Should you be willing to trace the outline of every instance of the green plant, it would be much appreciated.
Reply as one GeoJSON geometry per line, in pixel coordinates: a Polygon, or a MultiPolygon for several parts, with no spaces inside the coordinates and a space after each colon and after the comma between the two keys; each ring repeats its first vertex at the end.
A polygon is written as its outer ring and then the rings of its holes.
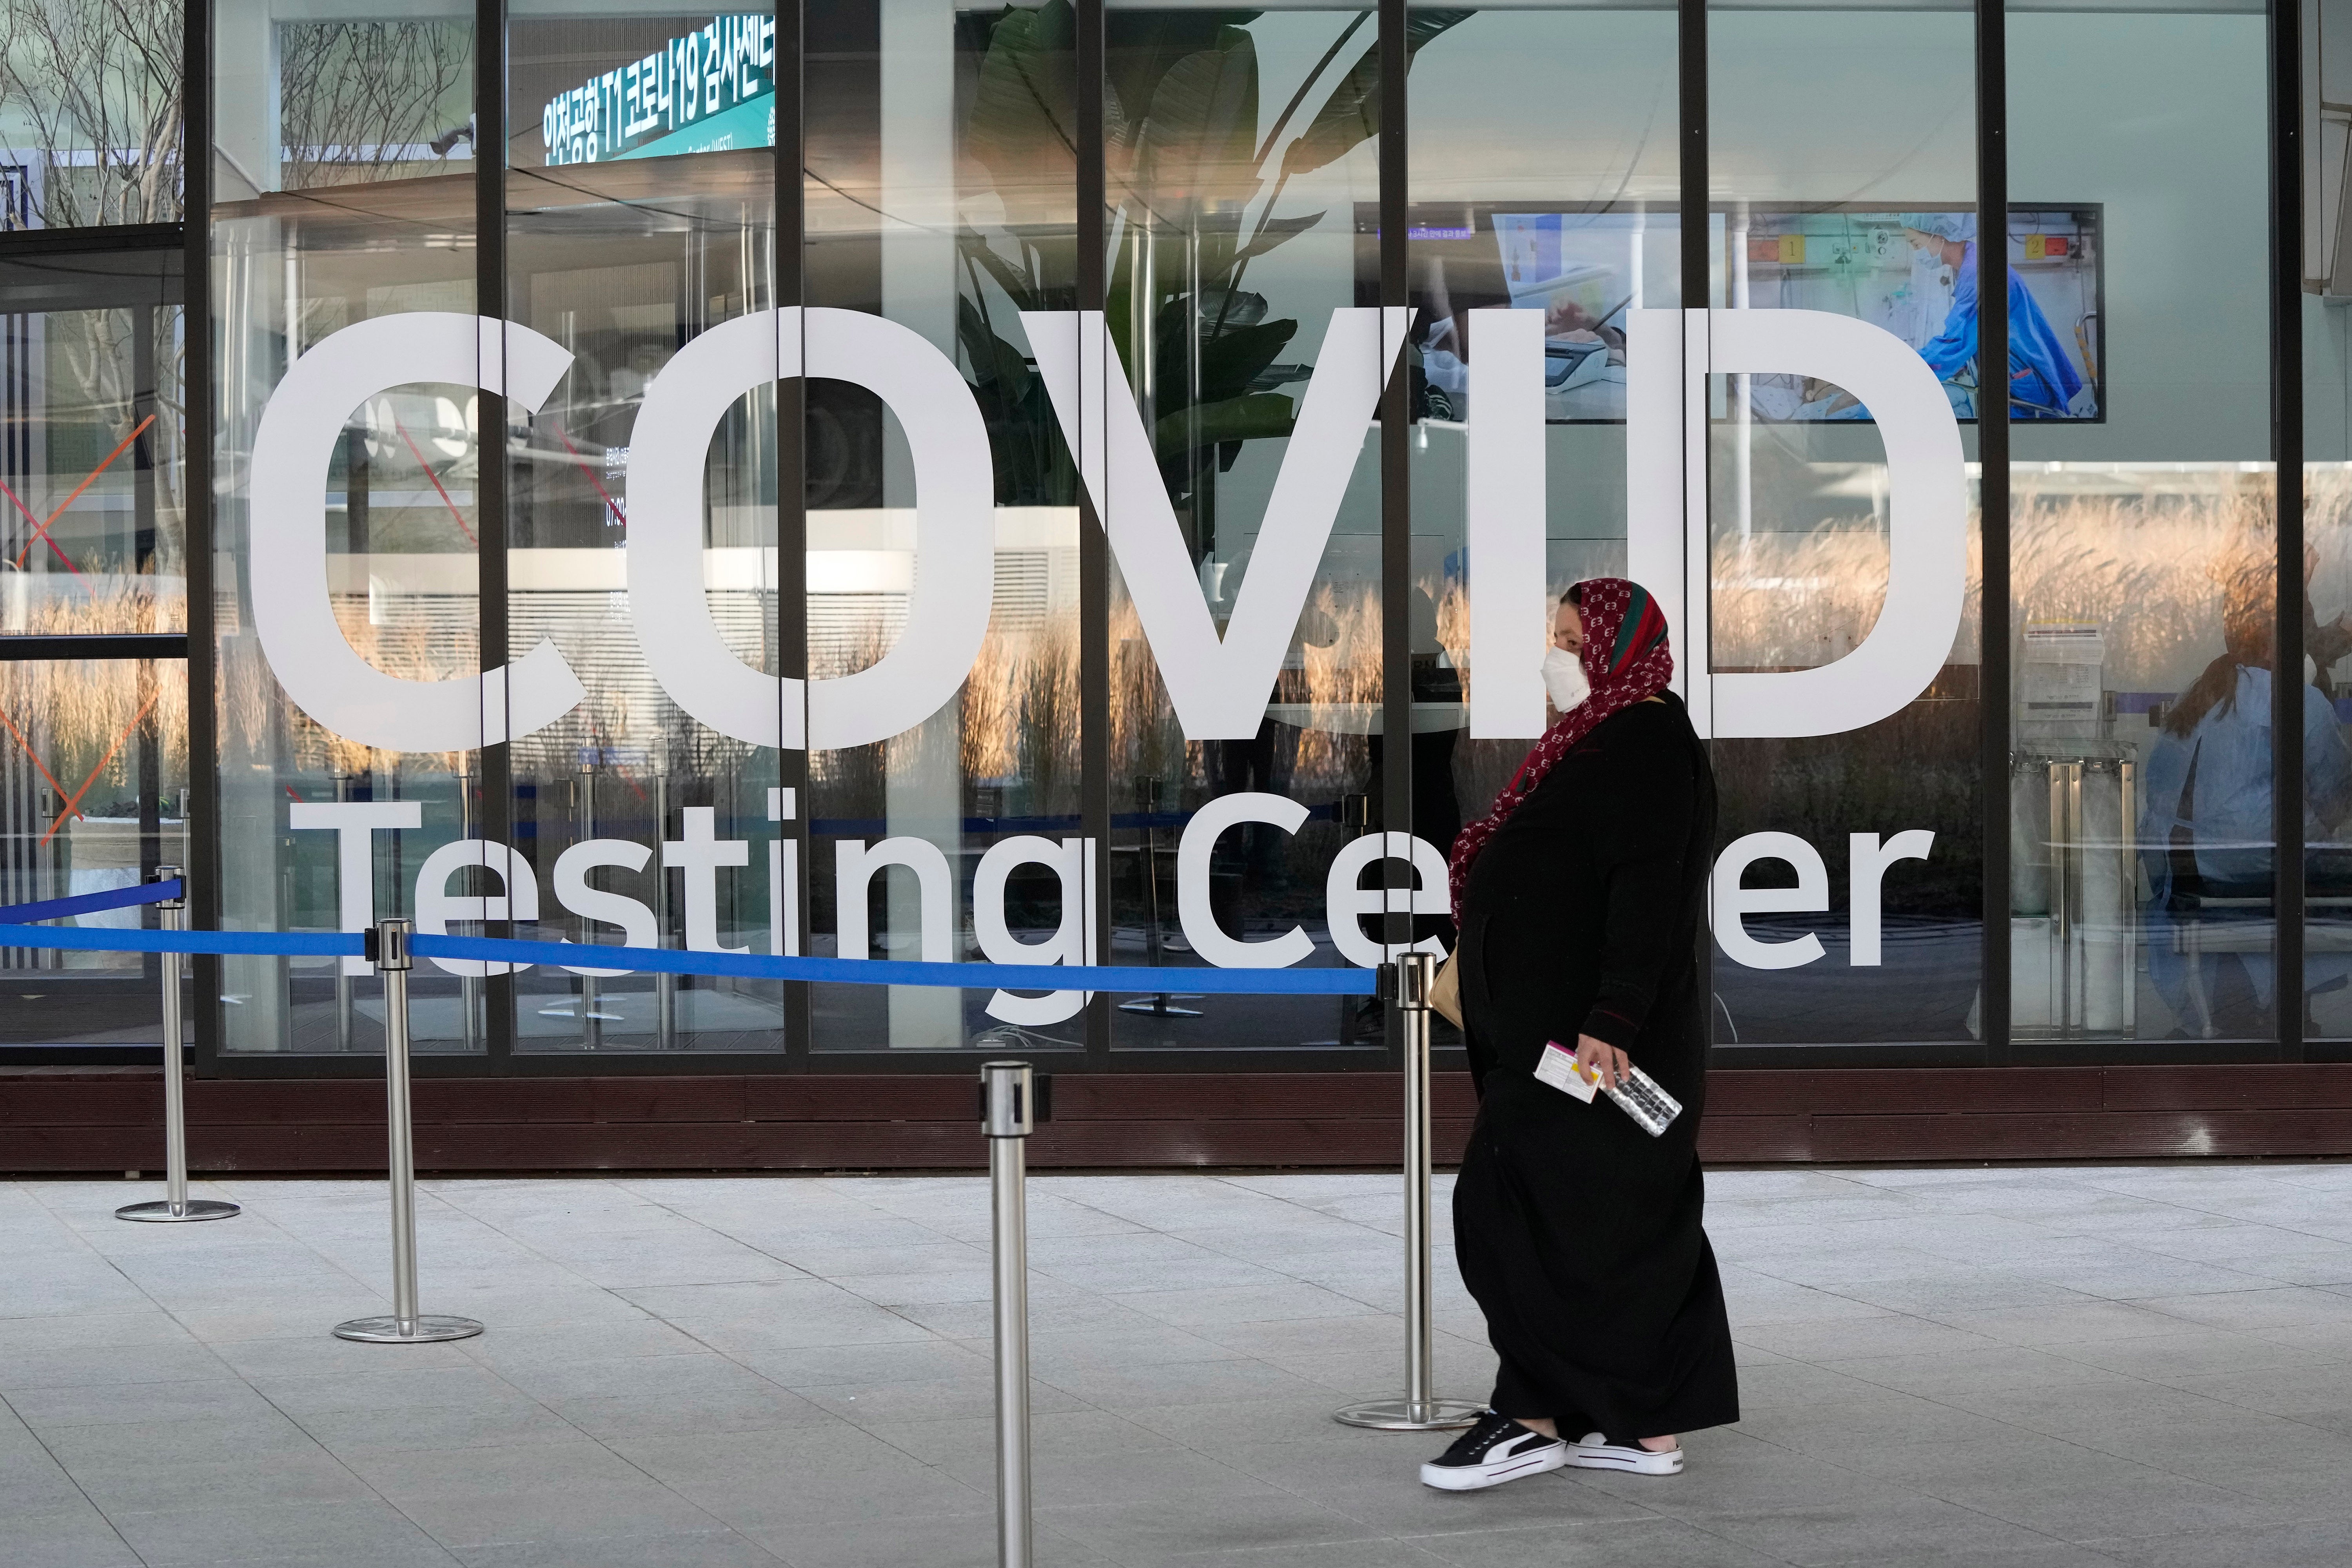
{"type": "MultiPolygon", "coordinates": [[[[1284,386],[1307,379],[1311,367],[1282,359],[1302,329],[1298,319],[1275,315],[1265,295],[1245,287],[1250,264],[1327,221],[1330,211],[1284,212],[1287,183],[1334,163],[1379,132],[1382,86],[1374,13],[1351,15],[1262,135],[1255,10],[1120,10],[1108,13],[1103,110],[1111,253],[1105,313],[1150,425],[1164,483],[1191,526],[1196,555],[1213,545],[1210,476],[1233,464],[1244,441],[1288,435],[1297,409],[1284,386]]],[[[980,281],[984,274],[1019,309],[1067,308],[1075,300],[1075,268],[1065,204],[1076,172],[1075,16],[1066,0],[970,23],[987,31],[964,128],[964,150],[991,173],[1007,218],[987,236],[967,228],[962,246],[969,287],[959,319],[961,344],[999,444],[999,499],[1066,502],[1074,493],[1066,455],[1045,453],[1053,424],[1033,368],[999,331],[980,281]]],[[[1407,58],[1472,12],[1414,10],[1407,23],[1407,58]]]]}

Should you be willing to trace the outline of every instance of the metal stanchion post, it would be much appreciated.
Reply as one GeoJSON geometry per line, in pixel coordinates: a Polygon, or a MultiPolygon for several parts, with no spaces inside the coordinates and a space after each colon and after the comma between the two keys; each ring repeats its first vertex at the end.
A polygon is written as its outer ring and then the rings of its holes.
{"type": "Polygon", "coordinates": [[[1398,1006],[1403,1047],[1405,1255],[1406,1396],[1402,1400],[1367,1401],[1342,1407],[1335,1416],[1343,1424],[1400,1431],[1426,1431],[1469,1427],[1486,1408],[1484,1402],[1441,1398],[1434,1394],[1432,1257],[1431,1012],[1429,1000],[1435,976],[1435,961],[1430,955],[1406,951],[1388,969],[1387,979],[1398,1006]]]}
{"type": "MultiPolygon", "coordinates": [[[[1142,869],[1148,962],[1155,968],[1163,966],[1163,914],[1159,893],[1157,836],[1153,820],[1159,813],[1161,801],[1161,781],[1154,776],[1143,775],[1133,779],[1138,814],[1142,818],[1140,853],[1142,869]]],[[[1120,1011],[1160,1017],[1194,1018],[1202,1016],[1202,1010],[1173,1006],[1177,999],[1198,999],[1198,993],[1162,992],[1150,997],[1116,1004],[1120,1011]]]]}
{"type": "MultiPolygon", "coordinates": [[[[339,956],[334,961],[334,998],[336,1023],[336,1051],[347,1054],[353,1050],[354,992],[353,977],[348,970],[346,959],[339,956]]],[[[341,772],[331,775],[336,801],[349,802],[352,796],[352,777],[341,772]]]]}
{"type": "Polygon", "coordinates": [[[986,1063],[982,1068],[982,1124],[989,1145],[992,1225],[998,1538],[1000,1568],[1029,1568],[1032,1563],[1028,1313],[1026,1283],[1025,1142],[1034,1123],[1034,1079],[1030,1064],[1002,1060],[986,1063]]]}
{"type": "MultiPolygon", "coordinates": [[[[677,1049],[677,976],[660,972],[654,977],[656,1050],[667,1051],[677,1049]]],[[[671,947],[670,873],[666,867],[656,863],[656,946],[671,947]]],[[[670,779],[666,758],[655,776],[655,830],[656,843],[667,840],[670,828],[670,779]]]]}
{"type": "Polygon", "coordinates": [[[376,965],[383,988],[394,1312],[390,1315],[350,1320],[334,1327],[335,1337],[370,1343],[427,1343],[472,1337],[484,1332],[481,1322],[459,1316],[425,1316],[419,1313],[415,1241],[414,1154],[410,1096],[410,1029],[408,979],[412,967],[413,921],[387,918],[369,933],[368,956],[376,965]]]}
{"type": "MultiPolygon", "coordinates": [[[[180,1222],[225,1218],[240,1213],[240,1207],[233,1202],[188,1198],[180,954],[160,954],[167,1197],[164,1200],[136,1203],[115,1209],[116,1218],[142,1222],[180,1222]]],[[[187,904],[184,896],[157,903],[164,931],[184,930],[187,904]]],[[[183,877],[181,867],[157,866],[157,881],[170,882],[183,877]]]]}

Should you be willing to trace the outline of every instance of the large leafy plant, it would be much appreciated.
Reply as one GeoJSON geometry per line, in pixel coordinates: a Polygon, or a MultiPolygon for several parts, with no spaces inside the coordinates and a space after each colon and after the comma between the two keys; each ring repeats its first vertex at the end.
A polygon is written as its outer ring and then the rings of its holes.
{"type": "MultiPolygon", "coordinates": [[[[1151,429],[1163,480],[1191,528],[1196,555],[1213,545],[1213,474],[1234,461],[1244,441],[1288,435],[1297,416],[1296,397],[1282,389],[1307,378],[1308,366],[1286,359],[1302,323],[1273,313],[1267,296],[1246,287],[1250,264],[1334,217],[1330,210],[1285,211],[1288,183],[1332,164],[1378,133],[1382,89],[1374,14],[1352,15],[1263,132],[1255,10],[1108,12],[1103,113],[1112,248],[1106,316],[1151,429]]],[[[967,23],[987,30],[964,130],[964,151],[988,171],[1007,218],[988,235],[967,228],[962,240],[968,283],[960,318],[960,340],[997,440],[1000,500],[1067,501],[1075,494],[1066,458],[1048,455],[1053,421],[1033,368],[1000,331],[979,280],[985,275],[1020,308],[1068,308],[1075,301],[1075,263],[1064,214],[1076,170],[1075,16],[1066,0],[967,23]]],[[[1407,26],[1409,56],[1471,13],[1412,11],[1407,26]]]]}

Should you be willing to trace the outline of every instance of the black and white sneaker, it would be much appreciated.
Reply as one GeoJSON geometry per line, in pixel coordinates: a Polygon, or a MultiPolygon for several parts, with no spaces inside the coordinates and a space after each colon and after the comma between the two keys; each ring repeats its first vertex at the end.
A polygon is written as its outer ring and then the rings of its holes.
{"type": "Polygon", "coordinates": [[[1612,1439],[1598,1432],[1591,1432],[1569,1447],[1563,1463],[1571,1468],[1616,1470],[1648,1475],[1671,1475],[1682,1472],[1685,1458],[1679,1446],[1664,1451],[1647,1450],[1635,1439],[1612,1439]]]}
{"type": "Polygon", "coordinates": [[[1423,1464],[1420,1474],[1425,1485],[1444,1490],[1465,1490],[1487,1488],[1526,1476],[1561,1469],[1569,1446],[1558,1438],[1548,1437],[1489,1410],[1440,1458],[1423,1464]]]}

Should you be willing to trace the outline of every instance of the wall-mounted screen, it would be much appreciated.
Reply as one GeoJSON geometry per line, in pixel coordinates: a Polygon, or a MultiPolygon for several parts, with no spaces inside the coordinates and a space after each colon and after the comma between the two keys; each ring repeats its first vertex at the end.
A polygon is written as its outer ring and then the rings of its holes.
{"type": "MultiPolygon", "coordinates": [[[[1675,212],[1633,208],[1582,210],[1487,204],[1416,209],[1411,214],[1417,417],[1454,422],[1468,418],[1471,309],[1501,306],[1546,311],[1546,414],[1550,423],[1610,423],[1624,419],[1624,312],[1675,297],[1680,236],[1675,212]]],[[[1737,308],[1818,309],[1866,320],[1913,345],[1936,372],[1958,419],[1978,419],[1983,395],[1978,361],[1977,214],[1970,209],[1772,208],[1760,204],[1712,214],[1710,239],[1719,302],[1737,308]]],[[[2095,422],[2104,418],[2101,208],[2090,205],[2012,207],[2009,226],[2010,299],[2009,409],[2011,420],[2095,422]]],[[[1747,377],[1749,417],[1780,422],[1867,421],[1868,412],[1841,389],[1801,376],[1747,377]]],[[[1359,213],[1370,276],[1377,277],[1377,214],[1359,213]]]]}
{"type": "MultiPolygon", "coordinates": [[[[1730,304],[1737,308],[1811,309],[1853,317],[1884,329],[1916,348],[1937,375],[1958,416],[1979,418],[1985,392],[1978,362],[1978,222],[1973,209],[1874,210],[1817,207],[1777,211],[1754,206],[1714,218],[1730,304]]],[[[2102,270],[2098,206],[2011,208],[2008,238],[2010,271],[2008,397],[2011,420],[2094,422],[2103,417],[2100,346],[2102,270]]],[[[1869,414],[1845,392],[1801,376],[1748,377],[1752,417],[1788,421],[1866,420],[1869,414]]]]}

